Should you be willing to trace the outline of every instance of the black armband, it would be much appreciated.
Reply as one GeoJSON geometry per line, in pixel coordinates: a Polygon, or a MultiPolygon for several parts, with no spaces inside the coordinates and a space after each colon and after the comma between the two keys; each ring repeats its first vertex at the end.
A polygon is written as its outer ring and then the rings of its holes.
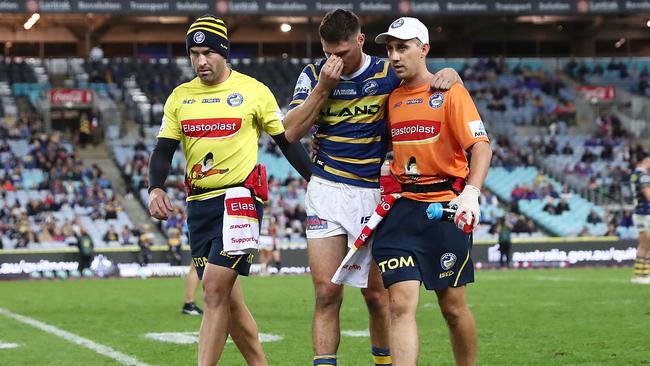
{"type": "Polygon", "coordinates": [[[285,157],[294,168],[305,180],[309,181],[311,174],[311,160],[299,140],[293,143],[289,143],[283,131],[282,133],[272,137],[281,150],[285,157]]]}
{"type": "Polygon", "coordinates": [[[158,188],[164,189],[164,185],[170,170],[172,160],[174,153],[178,147],[179,141],[167,138],[158,138],[155,146],[149,160],[149,183],[148,192],[151,192],[153,189],[158,188]]]}

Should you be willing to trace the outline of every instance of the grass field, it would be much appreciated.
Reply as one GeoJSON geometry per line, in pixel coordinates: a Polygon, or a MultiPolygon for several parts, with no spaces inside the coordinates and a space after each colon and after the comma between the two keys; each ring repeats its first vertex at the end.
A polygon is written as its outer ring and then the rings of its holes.
{"type": "MultiPolygon", "coordinates": [[[[508,271],[478,271],[476,284],[469,286],[469,302],[478,324],[479,365],[650,365],[650,286],[629,284],[630,268],[508,271]]],[[[190,365],[195,363],[196,344],[173,344],[145,338],[146,333],[181,332],[197,332],[200,318],[180,315],[183,287],[182,279],[170,279],[34,281],[16,282],[0,282],[0,365],[45,365],[54,366],[121,365],[116,360],[15,319],[16,314],[53,326],[138,360],[143,365],[190,365]]],[[[263,344],[271,365],[311,365],[310,323],[313,302],[310,278],[305,276],[243,278],[247,301],[263,333],[281,336],[282,340],[263,344]]],[[[446,328],[439,313],[434,294],[423,291],[418,320],[421,339],[420,365],[453,365],[446,328]]],[[[367,328],[367,316],[358,290],[347,289],[340,328],[362,334],[367,328]]],[[[343,336],[339,353],[339,365],[370,365],[368,337],[343,336]]],[[[222,358],[221,365],[245,365],[234,345],[228,344],[222,358]]]]}

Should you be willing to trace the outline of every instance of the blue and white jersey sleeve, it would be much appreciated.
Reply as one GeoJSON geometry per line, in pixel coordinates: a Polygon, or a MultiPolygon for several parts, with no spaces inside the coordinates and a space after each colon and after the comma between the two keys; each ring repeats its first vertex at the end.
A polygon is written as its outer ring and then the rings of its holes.
{"type": "Polygon", "coordinates": [[[293,94],[292,100],[289,105],[289,110],[290,110],[298,106],[304,102],[310,94],[313,89],[316,85],[318,80],[318,75],[316,71],[316,66],[313,64],[308,64],[303,70],[297,79],[293,94]]]}

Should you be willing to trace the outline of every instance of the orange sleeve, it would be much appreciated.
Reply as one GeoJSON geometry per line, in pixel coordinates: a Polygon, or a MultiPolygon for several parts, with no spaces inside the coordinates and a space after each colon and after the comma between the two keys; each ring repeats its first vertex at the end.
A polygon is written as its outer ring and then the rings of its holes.
{"type": "Polygon", "coordinates": [[[483,123],[476,107],[468,91],[461,85],[457,83],[452,86],[448,93],[449,104],[447,112],[453,134],[455,138],[466,152],[475,142],[484,141],[489,142],[483,123]]]}

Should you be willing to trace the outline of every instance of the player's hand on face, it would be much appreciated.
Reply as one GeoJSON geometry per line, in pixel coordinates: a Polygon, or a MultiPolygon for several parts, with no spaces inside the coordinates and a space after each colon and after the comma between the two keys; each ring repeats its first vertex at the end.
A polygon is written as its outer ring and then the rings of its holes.
{"type": "Polygon", "coordinates": [[[344,66],[342,58],[335,55],[330,55],[323,66],[320,72],[318,84],[327,90],[332,90],[338,83],[344,66]]]}
{"type": "Polygon", "coordinates": [[[168,196],[165,191],[159,188],[155,188],[150,192],[149,197],[148,207],[150,215],[155,218],[161,220],[168,220],[169,214],[173,212],[173,206],[168,196]]]}
{"type": "Polygon", "coordinates": [[[452,68],[444,68],[433,75],[433,76],[430,82],[430,88],[433,90],[446,90],[450,89],[452,85],[458,82],[462,84],[462,80],[457,72],[452,68]]]}

